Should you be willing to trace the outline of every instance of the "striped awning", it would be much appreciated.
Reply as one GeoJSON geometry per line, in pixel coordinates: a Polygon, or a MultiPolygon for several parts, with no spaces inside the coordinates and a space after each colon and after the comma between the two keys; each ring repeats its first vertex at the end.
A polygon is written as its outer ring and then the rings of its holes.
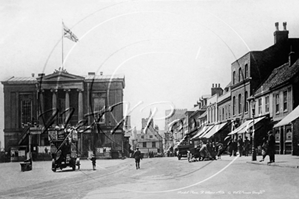
{"type": "MultiPolygon", "coordinates": [[[[229,133],[228,135],[232,135],[237,133],[242,134],[240,133],[245,133],[247,132],[249,128],[253,126],[253,120],[247,120],[236,129],[229,133]]],[[[266,117],[259,117],[261,118],[256,118],[254,121],[254,125],[260,121],[266,117]]]]}
{"type": "Polygon", "coordinates": [[[292,122],[298,118],[299,118],[299,106],[298,106],[278,123],[274,126],[274,128],[282,126],[287,125],[292,122]]]}
{"type": "Polygon", "coordinates": [[[228,122],[223,122],[225,123],[218,124],[213,127],[208,133],[203,136],[203,138],[209,138],[221,130],[227,123],[228,122]]]}
{"type": "Polygon", "coordinates": [[[195,136],[192,137],[191,140],[201,138],[201,136],[202,136],[208,132],[211,128],[213,128],[214,125],[206,125],[200,129],[195,136]]]}

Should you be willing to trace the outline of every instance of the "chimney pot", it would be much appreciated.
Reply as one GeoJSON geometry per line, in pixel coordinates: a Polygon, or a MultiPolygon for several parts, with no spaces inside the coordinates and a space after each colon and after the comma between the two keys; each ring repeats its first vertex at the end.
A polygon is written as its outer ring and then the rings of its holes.
{"type": "Polygon", "coordinates": [[[287,22],[283,22],[284,31],[285,29],[286,31],[287,22]]]}
{"type": "Polygon", "coordinates": [[[216,89],[218,87],[216,83],[215,86],[216,89]]]}
{"type": "Polygon", "coordinates": [[[32,73],[32,77],[36,76],[34,75],[36,74],[32,73]]]}
{"type": "Polygon", "coordinates": [[[212,88],[214,88],[214,84],[212,84],[212,88]]]}
{"type": "Polygon", "coordinates": [[[275,25],[277,31],[279,30],[279,26],[278,28],[279,24],[280,23],[276,22],[275,25]]]}
{"type": "Polygon", "coordinates": [[[220,88],[220,84],[218,84],[219,89],[220,88]]]}

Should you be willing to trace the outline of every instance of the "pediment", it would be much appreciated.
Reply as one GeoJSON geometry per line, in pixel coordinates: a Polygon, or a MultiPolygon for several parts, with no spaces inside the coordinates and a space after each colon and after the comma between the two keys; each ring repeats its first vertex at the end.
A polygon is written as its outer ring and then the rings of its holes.
{"type": "MultiPolygon", "coordinates": [[[[58,71],[56,70],[51,74],[44,76],[43,75],[42,81],[45,82],[76,82],[80,82],[84,81],[85,78],[84,77],[72,74],[69,73],[65,71],[58,71]]],[[[39,82],[40,78],[40,76],[38,79],[39,82]]]]}

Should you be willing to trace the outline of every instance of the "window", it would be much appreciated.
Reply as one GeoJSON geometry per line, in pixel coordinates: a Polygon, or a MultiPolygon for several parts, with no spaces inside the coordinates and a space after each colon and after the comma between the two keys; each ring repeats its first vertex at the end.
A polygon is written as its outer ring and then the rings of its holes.
{"type": "Polygon", "coordinates": [[[32,122],[31,119],[32,121],[32,101],[28,98],[24,98],[21,102],[21,122],[22,124],[26,124],[32,122]]]}
{"type": "Polygon", "coordinates": [[[268,113],[269,111],[269,96],[266,96],[265,99],[265,112],[268,113]]]}
{"type": "Polygon", "coordinates": [[[258,114],[262,114],[262,99],[261,97],[258,101],[258,114]]]}
{"type": "Polygon", "coordinates": [[[283,111],[287,111],[287,91],[284,91],[283,94],[283,111]]]}
{"type": "Polygon", "coordinates": [[[279,113],[279,94],[276,94],[275,97],[275,112],[278,113],[279,113]]]}
{"type": "Polygon", "coordinates": [[[235,96],[233,98],[233,115],[235,115],[235,109],[236,105],[235,96]]]}
{"type": "Polygon", "coordinates": [[[149,138],[153,138],[153,136],[151,135],[149,135],[149,138]]]}
{"type": "Polygon", "coordinates": [[[156,146],[156,142],[152,142],[152,148],[155,148],[156,146]]]}
{"type": "Polygon", "coordinates": [[[222,120],[226,119],[224,117],[224,112],[225,112],[224,108],[222,108],[222,120]]]}
{"type": "Polygon", "coordinates": [[[235,82],[235,70],[233,73],[233,78],[232,76],[233,80],[232,78],[233,84],[234,86],[235,82]]]}
{"type": "Polygon", "coordinates": [[[247,100],[248,98],[248,93],[246,90],[245,94],[245,98],[244,103],[245,104],[244,108],[245,112],[248,112],[248,107],[249,105],[247,100]]]}
{"type": "Polygon", "coordinates": [[[238,81],[241,82],[243,79],[242,74],[242,70],[243,69],[239,68],[239,77],[238,81]]]}
{"type": "MultiPolygon", "coordinates": [[[[93,93],[92,97],[93,101],[93,105],[94,107],[93,106],[94,113],[99,113],[105,106],[105,93],[93,93]]],[[[103,114],[101,118],[97,121],[99,121],[99,123],[104,123],[105,121],[105,114],[103,114]]]]}
{"type": "Polygon", "coordinates": [[[141,139],[144,139],[144,136],[142,134],[141,139]]]}
{"type": "Polygon", "coordinates": [[[146,142],[143,142],[143,148],[146,148],[146,142]]]}
{"type": "Polygon", "coordinates": [[[248,78],[248,64],[245,64],[245,79],[248,78]]]}
{"type": "Polygon", "coordinates": [[[238,97],[238,113],[240,114],[242,111],[242,103],[241,94],[239,94],[238,97]]]}

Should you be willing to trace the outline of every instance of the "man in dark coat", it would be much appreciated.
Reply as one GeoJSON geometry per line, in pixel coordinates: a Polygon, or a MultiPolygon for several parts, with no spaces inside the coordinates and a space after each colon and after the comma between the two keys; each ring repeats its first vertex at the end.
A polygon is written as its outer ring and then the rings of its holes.
{"type": "Polygon", "coordinates": [[[269,131],[268,134],[269,134],[268,141],[268,152],[270,160],[269,164],[270,163],[275,162],[275,136],[274,136],[272,131],[269,131]]]}
{"type": "Polygon", "coordinates": [[[239,136],[238,143],[237,142],[239,155],[241,157],[243,153],[243,140],[241,136],[239,136]]]}
{"type": "Polygon", "coordinates": [[[134,159],[135,157],[136,169],[140,169],[140,165],[141,153],[139,150],[139,148],[136,148],[136,150],[133,155],[134,159]]]}

